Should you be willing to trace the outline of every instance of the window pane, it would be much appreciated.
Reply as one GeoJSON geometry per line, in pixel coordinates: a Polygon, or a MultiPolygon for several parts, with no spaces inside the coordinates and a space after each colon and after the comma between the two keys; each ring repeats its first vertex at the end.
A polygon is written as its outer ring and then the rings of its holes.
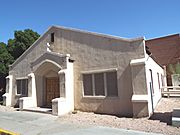
{"type": "Polygon", "coordinates": [[[153,76],[152,71],[153,70],[149,69],[151,77],[151,83],[152,87],[151,85],[152,90],[151,88],[153,95],[154,93],[154,89],[153,80],[153,76]]]}
{"type": "Polygon", "coordinates": [[[6,93],[9,93],[9,79],[6,79],[6,93]]]}
{"type": "Polygon", "coordinates": [[[21,94],[21,80],[18,80],[16,81],[17,85],[17,94],[21,94]]]}
{"type": "Polygon", "coordinates": [[[101,95],[105,95],[104,88],[104,74],[102,73],[96,73],[98,74],[94,74],[95,84],[95,95],[97,96],[101,95]]]}
{"type": "Polygon", "coordinates": [[[20,80],[17,80],[17,94],[20,94],[24,96],[27,96],[28,92],[28,79],[24,79],[20,80]]]}
{"type": "Polygon", "coordinates": [[[84,95],[93,95],[92,86],[92,75],[90,74],[86,74],[84,75],[83,76],[83,81],[84,91],[84,95]]]}
{"type": "Polygon", "coordinates": [[[107,72],[106,75],[107,89],[107,96],[118,96],[117,81],[117,72],[107,72]]]}
{"type": "Polygon", "coordinates": [[[21,92],[22,95],[27,96],[28,90],[28,80],[27,79],[23,79],[22,82],[22,94],[21,92]]]}

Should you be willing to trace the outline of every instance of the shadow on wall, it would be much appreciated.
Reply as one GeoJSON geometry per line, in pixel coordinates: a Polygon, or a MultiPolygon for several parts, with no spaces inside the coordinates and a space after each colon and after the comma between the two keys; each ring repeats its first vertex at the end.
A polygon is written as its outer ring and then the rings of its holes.
{"type": "Polygon", "coordinates": [[[169,125],[173,124],[172,123],[172,118],[171,120],[172,116],[172,112],[163,112],[165,113],[158,112],[154,112],[154,114],[148,119],[153,120],[159,120],[160,122],[167,123],[169,125]]]}

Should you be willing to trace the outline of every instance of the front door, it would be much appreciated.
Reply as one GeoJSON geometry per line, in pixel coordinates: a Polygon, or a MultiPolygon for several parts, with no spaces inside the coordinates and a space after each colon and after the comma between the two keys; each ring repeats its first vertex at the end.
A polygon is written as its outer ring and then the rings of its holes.
{"type": "Polygon", "coordinates": [[[60,97],[59,86],[59,78],[57,77],[53,77],[49,78],[46,78],[46,106],[51,107],[52,105],[52,99],[60,97]]]}

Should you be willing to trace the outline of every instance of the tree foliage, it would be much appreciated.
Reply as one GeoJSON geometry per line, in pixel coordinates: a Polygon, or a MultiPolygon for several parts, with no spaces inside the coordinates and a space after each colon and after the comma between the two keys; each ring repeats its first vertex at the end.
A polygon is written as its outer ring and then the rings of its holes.
{"type": "Polygon", "coordinates": [[[169,67],[169,71],[173,74],[180,74],[180,63],[178,61],[177,63],[173,65],[174,64],[169,64],[168,69],[169,67]]]}
{"type": "Polygon", "coordinates": [[[15,61],[27,48],[28,48],[38,39],[40,35],[36,32],[32,31],[34,30],[28,29],[23,30],[25,31],[18,30],[20,31],[15,31],[14,34],[14,39],[9,39],[8,42],[7,46],[9,54],[10,53],[13,57],[15,61]]]}
{"type": "Polygon", "coordinates": [[[10,64],[11,64],[28,48],[41,36],[38,33],[33,31],[34,30],[29,29],[25,29],[24,31],[19,30],[14,32],[14,37],[13,39],[9,39],[7,45],[5,43],[1,42],[0,43],[0,79],[0,89],[4,88],[2,89],[4,90],[5,88],[5,78],[8,74],[9,68],[8,68],[10,64]]]}
{"type": "Polygon", "coordinates": [[[13,62],[13,58],[8,51],[5,43],[1,42],[0,45],[0,74],[2,75],[6,75],[8,72],[8,66],[13,62]]]}

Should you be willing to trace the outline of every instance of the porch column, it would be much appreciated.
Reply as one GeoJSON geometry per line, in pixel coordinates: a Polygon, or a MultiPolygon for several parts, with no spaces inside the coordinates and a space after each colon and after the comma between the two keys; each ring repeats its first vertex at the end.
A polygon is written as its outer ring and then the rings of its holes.
{"type": "Polygon", "coordinates": [[[60,89],[60,98],[53,99],[52,102],[52,114],[55,115],[63,115],[74,110],[74,85],[73,68],[73,63],[71,62],[69,62],[69,57],[68,55],[66,59],[67,63],[67,68],[59,71],[58,73],[59,75],[60,87],[59,85],[60,89]]]}
{"type": "Polygon", "coordinates": [[[6,92],[3,96],[4,104],[7,106],[11,106],[12,104],[12,94],[13,90],[12,92],[13,86],[13,75],[10,75],[6,77],[6,92]]]}
{"type": "Polygon", "coordinates": [[[31,106],[36,107],[37,107],[37,98],[36,91],[36,87],[35,74],[33,73],[31,73],[27,76],[31,78],[31,91],[32,103],[33,105],[31,106]]]}

